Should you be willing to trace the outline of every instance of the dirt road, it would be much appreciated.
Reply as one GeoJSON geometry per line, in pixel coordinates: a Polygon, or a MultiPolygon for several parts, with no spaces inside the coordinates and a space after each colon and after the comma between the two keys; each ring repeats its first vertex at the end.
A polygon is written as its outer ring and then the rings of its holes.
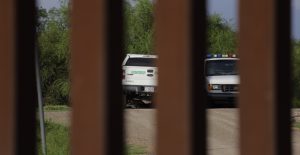
{"type": "MultiPolygon", "coordinates": [[[[239,155],[238,134],[239,129],[238,120],[238,110],[233,108],[227,108],[223,109],[211,109],[207,110],[208,118],[208,155],[239,155]]],[[[126,109],[125,112],[126,136],[126,140],[127,144],[132,144],[138,146],[144,147],[148,151],[150,155],[154,154],[155,146],[155,129],[156,125],[155,118],[156,109],[126,109]]],[[[69,118],[70,114],[67,112],[46,112],[46,118],[69,126],[69,118]]],[[[293,140],[294,154],[300,154],[300,130],[294,130],[293,135],[293,140]]]]}
{"type": "Polygon", "coordinates": [[[155,129],[156,125],[155,118],[155,110],[153,109],[128,109],[126,110],[125,111],[125,120],[126,128],[125,126],[126,136],[126,140],[127,144],[129,144],[141,146],[145,148],[151,155],[154,154],[155,148],[155,129]]]}
{"type": "MultiPolygon", "coordinates": [[[[233,155],[238,154],[238,131],[238,126],[237,111],[234,109],[211,109],[207,111],[208,117],[208,153],[211,155],[233,155]]],[[[155,119],[155,110],[151,109],[129,109],[125,111],[127,138],[127,143],[132,144],[142,144],[143,147],[146,147],[150,154],[153,154],[155,147],[155,132],[154,127],[156,126],[155,119]]]]}

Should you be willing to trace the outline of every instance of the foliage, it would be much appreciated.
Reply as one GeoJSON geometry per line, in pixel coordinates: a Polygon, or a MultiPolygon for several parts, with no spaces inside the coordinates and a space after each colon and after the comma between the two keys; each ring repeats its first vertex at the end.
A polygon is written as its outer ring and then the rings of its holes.
{"type": "Polygon", "coordinates": [[[64,104],[68,103],[70,85],[69,76],[69,63],[70,59],[69,44],[69,32],[70,28],[68,12],[68,6],[62,3],[62,6],[59,8],[53,8],[47,11],[41,7],[38,12],[39,17],[37,30],[38,32],[38,47],[40,54],[40,61],[42,85],[42,89],[44,97],[46,104],[64,104]]]}
{"type": "Polygon", "coordinates": [[[130,2],[125,2],[125,53],[146,54],[150,54],[154,52],[153,49],[154,48],[153,41],[154,30],[153,23],[154,16],[153,13],[153,3],[148,0],[138,0],[135,6],[130,6],[132,5],[128,3],[130,2]]]}
{"type": "Polygon", "coordinates": [[[217,14],[213,14],[215,15],[211,15],[208,19],[208,53],[220,53],[225,54],[236,53],[237,42],[236,33],[233,29],[229,22],[221,18],[221,16],[217,14]]]}
{"type": "MultiPolygon", "coordinates": [[[[125,4],[125,53],[134,53],[151,54],[155,53],[154,48],[153,40],[154,32],[153,22],[154,18],[153,11],[154,5],[148,0],[139,0],[135,6],[131,6],[127,1],[125,4]]],[[[229,22],[220,17],[220,15],[216,14],[208,17],[208,53],[236,53],[236,48],[237,42],[236,33],[233,29],[229,22]]]]}
{"type": "Polygon", "coordinates": [[[294,41],[293,44],[293,52],[292,57],[293,63],[293,74],[292,79],[293,85],[292,84],[293,91],[292,89],[293,95],[293,103],[294,107],[300,107],[300,74],[300,41],[294,41]]]}

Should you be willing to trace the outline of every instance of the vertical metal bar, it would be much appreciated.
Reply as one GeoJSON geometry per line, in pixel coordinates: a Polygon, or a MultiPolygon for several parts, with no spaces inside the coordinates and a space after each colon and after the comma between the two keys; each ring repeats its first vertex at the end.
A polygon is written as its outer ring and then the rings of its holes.
{"type": "Polygon", "coordinates": [[[207,24],[206,17],[206,0],[193,0],[192,3],[192,40],[192,46],[191,67],[192,71],[191,84],[192,90],[191,94],[192,104],[192,123],[193,145],[192,143],[193,149],[193,155],[206,155],[206,149],[207,145],[206,140],[206,109],[207,105],[205,89],[205,85],[204,64],[204,60],[206,56],[206,28],[207,24]]]}
{"type": "Polygon", "coordinates": [[[275,132],[276,132],[274,120],[275,113],[274,112],[275,108],[276,90],[274,73],[275,43],[274,37],[276,37],[275,32],[275,0],[267,0],[263,1],[259,0],[240,0],[240,48],[239,52],[241,61],[240,62],[241,83],[239,105],[240,105],[241,147],[241,155],[275,155],[275,132]]]}
{"type": "Polygon", "coordinates": [[[123,0],[107,0],[107,32],[107,50],[106,61],[107,59],[106,69],[107,83],[106,81],[107,103],[107,118],[110,120],[107,120],[107,135],[109,135],[107,139],[107,154],[112,155],[120,155],[124,154],[123,147],[124,143],[123,139],[124,135],[123,128],[124,123],[123,118],[123,112],[122,89],[122,85],[121,81],[122,77],[122,61],[124,57],[123,54],[124,49],[123,46],[123,4],[123,0]]]}
{"type": "Polygon", "coordinates": [[[291,40],[290,36],[291,30],[291,14],[290,16],[291,8],[291,0],[276,0],[276,19],[275,23],[276,31],[275,44],[276,50],[275,62],[276,74],[275,72],[276,80],[276,96],[275,100],[276,104],[276,127],[275,125],[276,131],[276,150],[278,155],[288,155],[292,154],[291,147],[291,99],[292,95],[291,86],[291,46],[290,48],[291,40]]]}
{"type": "Polygon", "coordinates": [[[190,12],[190,1],[182,0],[163,0],[157,1],[156,12],[156,41],[155,43],[157,52],[159,56],[158,64],[159,70],[159,81],[157,97],[157,122],[158,126],[157,137],[157,154],[162,155],[188,155],[192,153],[191,140],[191,117],[190,80],[191,76],[190,67],[190,54],[191,48],[190,44],[191,40],[190,30],[191,26],[190,21],[191,21],[190,12]]]}
{"type": "Polygon", "coordinates": [[[17,0],[16,3],[16,68],[16,154],[36,154],[36,117],[37,94],[35,72],[35,48],[36,16],[36,9],[35,0],[31,0],[25,1],[21,0],[17,0]]]}
{"type": "Polygon", "coordinates": [[[14,118],[15,120],[14,113],[15,115],[14,106],[15,101],[14,98],[14,90],[15,92],[14,85],[14,75],[15,77],[14,68],[14,62],[15,44],[14,40],[15,40],[14,26],[15,26],[14,22],[15,18],[14,13],[14,1],[10,0],[0,0],[0,22],[1,20],[0,29],[0,87],[0,107],[1,105],[0,112],[0,155],[11,155],[15,154],[14,139],[14,118]]]}
{"type": "Polygon", "coordinates": [[[46,141],[45,124],[44,112],[43,105],[43,100],[41,84],[40,72],[39,61],[39,51],[37,47],[36,46],[35,53],[35,62],[36,80],[37,89],[38,107],[39,116],[40,130],[41,141],[42,151],[43,155],[46,155],[47,153],[46,141]]]}
{"type": "Polygon", "coordinates": [[[107,81],[106,76],[106,42],[105,38],[106,32],[105,33],[106,15],[106,5],[105,0],[90,0],[86,1],[78,0],[74,0],[72,3],[72,31],[71,52],[72,50],[71,59],[71,100],[73,109],[72,122],[71,153],[74,155],[80,155],[93,154],[97,155],[106,154],[106,123],[106,92],[105,88],[106,86],[105,82],[107,81]]]}

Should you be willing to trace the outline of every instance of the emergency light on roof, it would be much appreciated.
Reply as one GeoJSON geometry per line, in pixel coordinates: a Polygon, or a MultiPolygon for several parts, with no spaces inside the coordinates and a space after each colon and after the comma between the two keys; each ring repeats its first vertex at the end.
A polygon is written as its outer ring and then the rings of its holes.
{"type": "Polygon", "coordinates": [[[238,56],[235,54],[207,54],[207,56],[205,57],[210,58],[235,58],[238,56]]]}

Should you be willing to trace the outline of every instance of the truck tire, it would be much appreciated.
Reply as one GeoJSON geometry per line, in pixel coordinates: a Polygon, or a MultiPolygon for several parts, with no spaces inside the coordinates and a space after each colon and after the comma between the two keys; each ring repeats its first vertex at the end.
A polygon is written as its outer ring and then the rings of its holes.
{"type": "Polygon", "coordinates": [[[125,95],[124,96],[124,104],[125,108],[130,108],[133,109],[138,107],[136,105],[133,101],[132,103],[133,98],[132,95],[127,94],[125,95]]]}

